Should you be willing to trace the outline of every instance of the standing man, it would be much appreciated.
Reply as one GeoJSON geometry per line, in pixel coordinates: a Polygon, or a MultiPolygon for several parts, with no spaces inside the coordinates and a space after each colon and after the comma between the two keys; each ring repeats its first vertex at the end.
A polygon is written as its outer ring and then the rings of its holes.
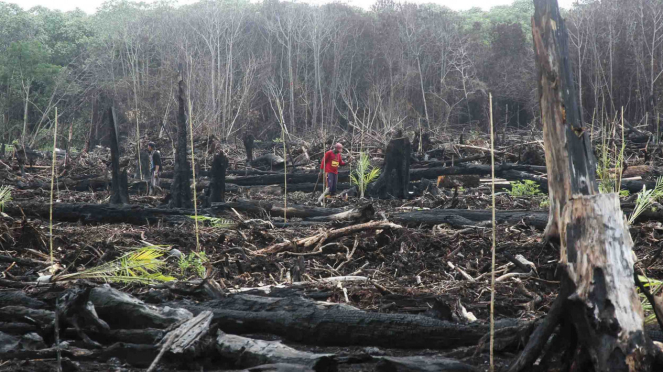
{"type": "Polygon", "coordinates": [[[159,187],[159,173],[162,166],[161,158],[160,153],[156,148],[155,144],[151,141],[148,145],[148,149],[150,162],[150,178],[148,194],[153,195],[159,187]]]}
{"type": "Polygon", "coordinates": [[[342,144],[336,143],[333,149],[325,153],[320,166],[320,169],[326,173],[326,185],[327,187],[322,196],[328,195],[332,196],[336,194],[338,179],[338,167],[346,164],[341,157],[341,153],[343,148],[342,144]]]}

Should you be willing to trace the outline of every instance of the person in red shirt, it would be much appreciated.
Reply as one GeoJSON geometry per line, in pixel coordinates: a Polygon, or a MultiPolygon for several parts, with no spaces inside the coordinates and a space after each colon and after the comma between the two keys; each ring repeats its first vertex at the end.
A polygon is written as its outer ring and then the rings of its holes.
{"type": "Polygon", "coordinates": [[[326,152],[322,160],[320,167],[326,174],[326,185],[327,187],[323,195],[333,195],[337,192],[338,174],[338,167],[347,164],[341,159],[341,154],[343,147],[341,143],[336,143],[333,149],[326,152]]]}

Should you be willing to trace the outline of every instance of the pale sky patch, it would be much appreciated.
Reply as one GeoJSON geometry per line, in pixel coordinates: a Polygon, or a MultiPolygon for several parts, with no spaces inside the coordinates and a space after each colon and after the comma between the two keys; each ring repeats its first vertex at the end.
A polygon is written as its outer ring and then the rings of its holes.
{"type": "MultiPolygon", "coordinates": [[[[43,6],[51,9],[55,9],[65,11],[70,11],[78,8],[88,13],[93,13],[105,0],[4,0],[11,3],[16,3],[26,10],[36,6],[43,6]]],[[[474,7],[479,7],[485,10],[498,5],[509,5],[513,0],[409,0],[407,1],[420,4],[425,3],[434,3],[447,6],[453,9],[460,10],[465,10],[474,7]]],[[[374,0],[342,0],[342,2],[368,9],[374,2],[374,0]]],[[[575,0],[559,0],[560,7],[569,8],[575,0]]],[[[304,2],[315,4],[321,4],[329,2],[328,0],[304,0],[304,2]]],[[[189,4],[197,2],[197,0],[179,0],[177,4],[189,4]]],[[[155,0],[142,0],[149,3],[155,0]]]]}

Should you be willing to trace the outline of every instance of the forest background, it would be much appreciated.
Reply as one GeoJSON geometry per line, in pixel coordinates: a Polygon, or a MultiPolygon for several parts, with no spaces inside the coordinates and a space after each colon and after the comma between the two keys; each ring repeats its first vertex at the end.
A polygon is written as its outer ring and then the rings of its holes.
{"type": "MultiPolygon", "coordinates": [[[[103,111],[113,104],[119,109],[122,135],[135,141],[136,125],[142,135],[166,137],[175,130],[177,82],[182,72],[191,104],[191,119],[195,133],[232,141],[248,131],[265,140],[281,137],[281,121],[289,134],[300,135],[358,129],[387,133],[398,128],[442,131],[452,127],[473,130],[487,130],[488,92],[493,94],[497,130],[512,128],[536,128],[540,125],[530,21],[534,8],[531,0],[516,0],[512,5],[458,12],[435,4],[420,5],[379,0],[368,10],[337,3],[318,5],[272,0],[256,3],[240,0],[216,0],[178,6],[165,2],[150,4],[125,1],[108,1],[91,16],[81,11],[62,12],[40,7],[25,10],[14,4],[0,2],[0,143],[17,143],[23,138],[31,147],[48,148],[57,105],[62,138],[72,132],[74,148],[104,143],[103,111]]],[[[633,125],[647,124],[652,132],[657,133],[663,70],[663,0],[583,0],[564,13],[570,32],[570,52],[585,123],[597,123],[613,119],[623,105],[626,120],[633,125]]]]}

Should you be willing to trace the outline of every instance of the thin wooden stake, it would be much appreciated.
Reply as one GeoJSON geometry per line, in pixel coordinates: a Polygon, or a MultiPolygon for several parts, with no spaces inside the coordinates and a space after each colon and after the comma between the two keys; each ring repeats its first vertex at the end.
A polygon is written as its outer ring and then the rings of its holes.
{"type": "Polygon", "coordinates": [[[491,151],[491,174],[492,196],[492,247],[491,251],[492,255],[491,268],[491,292],[490,315],[490,371],[495,372],[494,359],[494,313],[495,291],[495,261],[496,239],[496,213],[495,190],[495,168],[494,145],[494,132],[493,119],[492,94],[489,94],[490,129],[491,151]]]}
{"type": "MultiPolygon", "coordinates": [[[[191,101],[190,96],[190,92],[191,91],[187,92],[188,114],[188,119],[190,130],[191,159],[193,180],[193,191],[194,213],[195,228],[196,240],[196,251],[200,252],[199,232],[197,206],[196,176],[195,167],[194,140],[193,135],[192,112],[191,101]]],[[[190,56],[190,66],[193,64],[192,59],[190,56]]],[[[186,89],[190,90],[189,86],[188,84],[186,89]]]]}
{"type": "Polygon", "coordinates": [[[619,195],[621,188],[622,177],[624,160],[625,140],[624,123],[624,109],[622,105],[621,110],[621,121],[622,137],[622,141],[620,153],[616,160],[620,163],[615,167],[619,171],[618,180],[616,187],[616,193],[619,195]]]}
{"type": "Polygon", "coordinates": [[[55,121],[53,139],[52,162],[51,186],[50,195],[50,206],[49,229],[49,240],[50,256],[50,260],[51,266],[54,262],[53,247],[53,211],[54,181],[55,177],[56,155],[57,132],[58,124],[58,111],[56,106],[55,108],[55,121]]]}
{"type": "MultiPolygon", "coordinates": [[[[283,126],[282,124],[282,139],[283,143],[284,159],[284,223],[288,222],[287,221],[287,153],[286,148],[284,124],[283,126]]],[[[293,158],[293,162],[294,164],[294,160],[293,158]]]]}

